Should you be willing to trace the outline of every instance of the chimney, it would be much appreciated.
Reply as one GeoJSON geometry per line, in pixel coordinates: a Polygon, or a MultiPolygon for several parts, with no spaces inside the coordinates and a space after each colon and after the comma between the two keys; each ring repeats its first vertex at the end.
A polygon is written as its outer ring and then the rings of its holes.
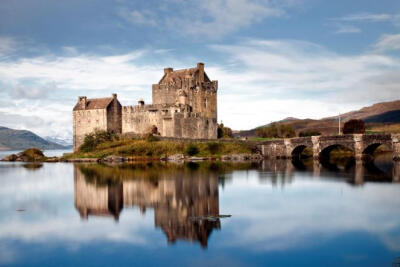
{"type": "Polygon", "coordinates": [[[204,82],[204,63],[199,62],[198,64],[197,62],[197,67],[199,71],[199,82],[204,82]]]}
{"type": "Polygon", "coordinates": [[[138,105],[140,106],[144,106],[145,103],[143,99],[141,97],[138,101],[138,105]]]}
{"type": "Polygon", "coordinates": [[[78,101],[80,104],[82,109],[86,109],[87,99],[87,97],[85,96],[80,96],[79,98],[78,96],[78,101]]]}
{"type": "Polygon", "coordinates": [[[117,95],[118,94],[114,93],[112,94],[112,98],[117,99],[117,95]]]}
{"type": "Polygon", "coordinates": [[[173,68],[168,67],[170,68],[164,68],[164,74],[167,74],[173,72],[173,68]]]}

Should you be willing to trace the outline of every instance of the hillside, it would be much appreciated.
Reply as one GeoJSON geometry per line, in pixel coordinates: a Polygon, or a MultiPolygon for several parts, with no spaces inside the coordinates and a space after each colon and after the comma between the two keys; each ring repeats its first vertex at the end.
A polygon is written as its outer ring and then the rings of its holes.
{"type": "Polygon", "coordinates": [[[0,126],[0,150],[19,150],[26,149],[32,147],[43,149],[64,149],[65,147],[55,143],[46,140],[40,137],[32,132],[25,130],[16,130],[0,126]]]}
{"type": "MultiPolygon", "coordinates": [[[[345,120],[352,119],[361,119],[365,120],[366,118],[383,114],[387,112],[396,110],[400,110],[400,100],[399,100],[394,101],[377,103],[371,106],[361,108],[360,110],[347,112],[348,113],[341,114],[341,118],[345,120]]],[[[332,116],[334,117],[323,118],[326,119],[336,119],[339,117],[337,116],[332,116]]]]}
{"type": "MultiPolygon", "coordinates": [[[[378,103],[371,106],[361,108],[360,110],[347,112],[348,113],[341,114],[342,123],[351,119],[361,119],[365,121],[367,125],[367,130],[377,132],[391,132],[396,133],[400,131],[400,100],[378,103]]],[[[297,134],[302,131],[316,131],[320,132],[324,135],[332,135],[338,133],[338,116],[334,116],[330,117],[324,118],[318,120],[310,119],[305,119],[287,118],[275,123],[281,123],[292,126],[295,130],[297,134]]],[[[255,136],[255,133],[257,128],[245,131],[234,131],[235,136],[255,136]]],[[[259,126],[261,127],[268,126],[267,125],[259,126]]]]}

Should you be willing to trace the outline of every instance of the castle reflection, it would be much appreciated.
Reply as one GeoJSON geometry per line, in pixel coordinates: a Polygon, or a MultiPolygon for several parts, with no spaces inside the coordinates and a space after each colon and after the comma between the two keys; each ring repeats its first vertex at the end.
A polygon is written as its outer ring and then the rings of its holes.
{"type": "Polygon", "coordinates": [[[195,219],[206,216],[219,216],[218,185],[221,171],[209,164],[206,171],[196,164],[174,165],[152,164],[138,164],[110,166],[96,164],[84,165],[75,165],[74,175],[75,183],[75,206],[83,219],[87,219],[91,216],[110,216],[118,220],[123,208],[136,207],[144,214],[148,208],[154,209],[154,220],[155,226],[161,228],[167,237],[168,242],[173,243],[179,240],[183,240],[199,242],[203,247],[207,246],[208,238],[214,229],[220,229],[220,220],[195,219]]]}
{"type": "Polygon", "coordinates": [[[351,159],[338,162],[323,163],[311,160],[298,161],[283,160],[265,161],[258,163],[242,163],[238,164],[215,162],[176,164],[155,163],[125,164],[112,166],[99,164],[76,164],[74,169],[75,205],[82,219],[88,219],[92,216],[104,216],[111,217],[118,221],[121,211],[125,208],[137,207],[144,214],[148,208],[154,210],[154,224],[164,232],[169,243],[173,243],[178,240],[182,240],[200,243],[202,247],[207,247],[208,240],[213,230],[221,228],[220,220],[216,217],[204,220],[205,216],[219,216],[219,185],[223,188],[225,184],[231,182],[233,170],[253,171],[261,183],[269,183],[275,186],[284,186],[301,176],[294,173],[312,172],[312,177],[319,178],[340,180],[353,185],[361,185],[367,182],[400,182],[400,162],[384,161],[368,162],[356,161],[351,159]]]}

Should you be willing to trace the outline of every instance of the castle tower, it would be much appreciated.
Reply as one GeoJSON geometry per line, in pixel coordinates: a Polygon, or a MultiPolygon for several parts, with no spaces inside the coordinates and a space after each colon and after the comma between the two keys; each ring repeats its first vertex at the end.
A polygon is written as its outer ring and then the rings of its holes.
{"type": "Polygon", "coordinates": [[[187,69],[178,70],[174,70],[171,68],[165,68],[163,77],[161,79],[158,84],[153,84],[152,91],[153,104],[170,104],[181,103],[183,100],[183,91],[186,95],[186,99],[185,102],[192,107],[192,111],[195,113],[200,113],[201,116],[207,118],[217,121],[217,98],[218,82],[210,80],[204,69],[204,63],[198,63],[196,67],[187,69]]]}

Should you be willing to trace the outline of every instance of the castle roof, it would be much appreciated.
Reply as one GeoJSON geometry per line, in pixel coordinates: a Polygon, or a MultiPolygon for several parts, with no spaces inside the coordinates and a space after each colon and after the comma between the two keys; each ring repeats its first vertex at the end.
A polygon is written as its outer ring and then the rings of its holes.
{"type": "MultiPolygon", "coordinates": [[[[182,81],[186,79],[191,79],[198,80],[199,78],[199,68],[197,67],[195,68],[190,68],[186,69],[174,70],[170,69],[170,71],[164,74],[162,78],[159,82],[159,84],[172,83],[170,82],[178,81],[182,81]]],[[[205,72],[204,73],[204,81],[206,82],[210,82],[210,80],[205,72]]]]}
{"type": "Polygon", "coordinates": [[[106,98],[100,98],[86,99],[86,106],[84,109],[79,101],[75,106],[73,110],[75,111],[78,110],[82,110],[101,109],[106,109],[110,104],[113,100],[113,97],[110,97],[106,98]]]}

